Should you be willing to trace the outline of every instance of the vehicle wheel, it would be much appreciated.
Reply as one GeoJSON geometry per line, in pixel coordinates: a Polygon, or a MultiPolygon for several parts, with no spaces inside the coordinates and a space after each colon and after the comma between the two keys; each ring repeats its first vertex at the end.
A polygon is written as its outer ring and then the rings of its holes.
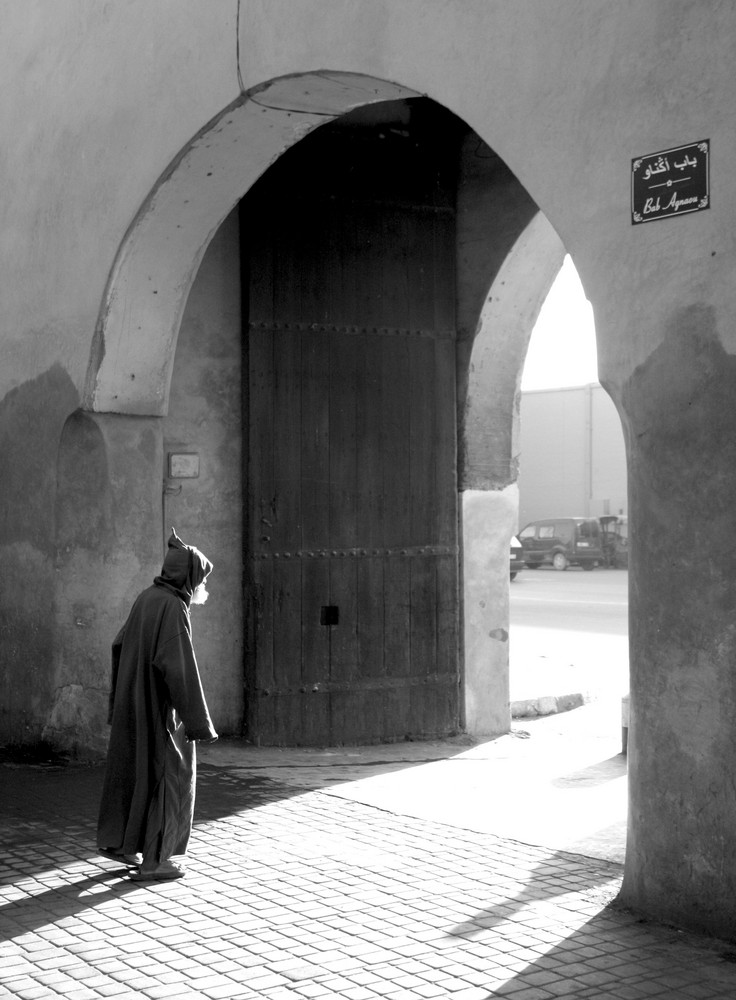
{"type": "Polygon", "coordinates": [[[583,570],[587,571],[591,571],[594,569],[595,563],[590,561],[585,562],[581,563],[583,570]]]}
{"type": "Polygon", "coordinates": [[[566,570],[568,567],[568,561],[563,552],[558,552],[553,555],[552,564],[555,570],[562,571],[566,570]]]}
{"type": "Polygon", "coordinates": [[[511,572],[510,575],[510,579],[513,581],[516,577],[517,573],[515,572],[511,572]]]}

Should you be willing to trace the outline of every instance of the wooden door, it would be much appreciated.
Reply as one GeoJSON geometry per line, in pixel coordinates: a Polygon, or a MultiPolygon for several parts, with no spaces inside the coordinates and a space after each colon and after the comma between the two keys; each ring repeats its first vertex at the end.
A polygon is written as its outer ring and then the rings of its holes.
{"type": "Polygon", "coordinates": [[[246,674],[247,736],[263,744],[320,745],[448,735],[458,729],[458,549],[456,469],[453,162],[425,135],[386,140],[375,126],[322,128],[281,159],[242,202],[241,225],[248,292],[246,419],[248,440],[247,503],[248,628],[246,674]]]}

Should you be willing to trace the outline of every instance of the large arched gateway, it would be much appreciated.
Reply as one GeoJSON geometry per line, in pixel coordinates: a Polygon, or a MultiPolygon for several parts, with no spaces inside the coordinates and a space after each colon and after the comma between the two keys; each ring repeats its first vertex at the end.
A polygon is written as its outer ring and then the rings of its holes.
{"type": "Polygon", "coordinates": [[[163,461],[164,501],[140,527],[151,539],[167,519],[228,556],[218,566],[222,592],[201,636],[205,662],[218,664],[208,680],[227,728],[262,743],[327,743],[449,735],[467,727],[478,735],[508,730],[508,615],[505,556],[516,513],[514,435],[520,369],[532,323],[561,259],[561,244],[506,166],[474,132],[442,107],[389,84],[335,73],[276,81],[225,112],[193,141],[162,178],[125,238],[108,285],[88,375],[87,406],[99,424],[116,424],[115,412],[153,418],[163,437],[152,461],[163,461]],[[212,281],[240,304],[240,323],[229,324],[212,281]],[[181,455],[196,463],[196,475],[178,475],[172,465],[181,455]],[[197,272],[215,232],[210,257],[197,272]]]}

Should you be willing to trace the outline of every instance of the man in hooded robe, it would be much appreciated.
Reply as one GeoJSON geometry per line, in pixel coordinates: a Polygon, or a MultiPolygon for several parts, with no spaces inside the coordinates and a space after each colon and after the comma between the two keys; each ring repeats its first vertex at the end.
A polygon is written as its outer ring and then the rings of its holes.
{"type": "Polygon", "coordinates": [[[126,622],[112,645],[112,682],[109,717],[111,727],[106,773],[99,814],[97,842],[100,854],[134,868],[129,875],[133,880],[164,880],[182,877],[186,871],[176,858],[185,855],[192,829],[196,774],[195,741],[211,742],[217,739],[204,696],[192,642],[190,604],[204,603],[208,594],[203,586],[213,566],[197,548],[183,543],[172,529],[161,574],[136,598],[126,622]]]}

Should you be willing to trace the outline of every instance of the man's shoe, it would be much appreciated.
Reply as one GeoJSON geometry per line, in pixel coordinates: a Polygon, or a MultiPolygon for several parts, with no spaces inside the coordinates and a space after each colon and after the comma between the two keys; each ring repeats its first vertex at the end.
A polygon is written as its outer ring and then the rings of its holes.
{"type": "Polygon", "coordinates": [[[124,854],[111,849],[105,849],[99,848],[98,854],[110,860],[118,862],[132,868],[138,867],[142,864],[143,858],[142,854],[124,854]]]}
{"type": "Polygon", "coordinates": [[[129,873],[129,877],[134,881],[167,881],[182,878],[186,873],[184,867],[176,862],[169,860],[161,862],[154,866],[148,867],[144,864],[138,869],[129,873]]]}

